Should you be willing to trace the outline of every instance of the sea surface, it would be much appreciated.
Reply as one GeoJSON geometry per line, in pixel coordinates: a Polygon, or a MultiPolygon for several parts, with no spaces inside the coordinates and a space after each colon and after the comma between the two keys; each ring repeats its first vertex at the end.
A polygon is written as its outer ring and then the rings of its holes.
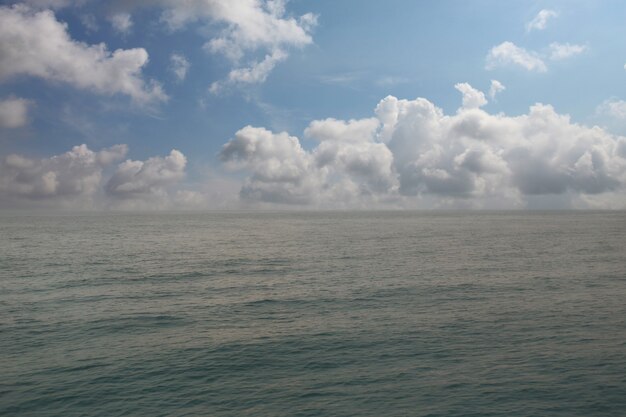
{"type": "Polygon", "coordinates": [[[42,215],[23,213],[0,215],[0,416],[561,416],[626,416],[626,212],[217,212],[213,213],[70,214],[42,215]]]}

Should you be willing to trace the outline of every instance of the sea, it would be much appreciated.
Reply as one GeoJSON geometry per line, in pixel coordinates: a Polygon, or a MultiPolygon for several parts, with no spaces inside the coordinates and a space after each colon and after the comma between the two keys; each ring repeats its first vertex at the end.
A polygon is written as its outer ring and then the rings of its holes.
{"type": "Polygon", "coordinates": [[[400,211],[366,212],[243,211],[191,213],[4,213],[0,215],[0,416],[550,416],[626,416],[626,211],[578,211],[438,212],[400,211]]]}

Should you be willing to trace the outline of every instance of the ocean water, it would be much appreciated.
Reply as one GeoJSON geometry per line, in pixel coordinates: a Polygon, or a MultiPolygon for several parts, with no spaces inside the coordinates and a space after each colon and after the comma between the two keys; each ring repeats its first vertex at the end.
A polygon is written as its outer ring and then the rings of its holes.
{"type": "Polygon", "coordinates": [[[236,213],[199,213],[52,215],[4,214],[0,216],[0,415],[13,416],[605,416],[626,416],[626,212],[240,212],[236,213]]]}

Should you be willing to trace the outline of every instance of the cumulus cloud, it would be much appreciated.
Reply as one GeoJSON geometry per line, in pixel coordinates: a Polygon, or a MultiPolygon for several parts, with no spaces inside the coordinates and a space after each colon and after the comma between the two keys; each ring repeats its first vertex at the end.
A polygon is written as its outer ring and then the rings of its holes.
{"type": "Polygon", "coordinates": [[[495,99],[496,95],[505,90],[506,88],[502,83],[497,80],[491,80],[491,82],[489,92],[489,96],[492,100],[495,99]]]}
{"type": "Polygon", "coordinates": [[[548,21],[552,18],[558,17],[558,13],[556,11],[547,9],[542,9],[531,21],[526,24],[526,31],[530,32],[534,30],[544,30],[547,26],[548,21]]]}
{"type": "Polygon", "coordinates": [[[459,83],[454,86],[462,95],[462,109],[472,109],[481,107],[487,104],[487,101],[483,92],[473,88],[472,86],[467,83],[459,83]]]}
{"type": "Polygon", "coordinates": [[[191,64],[184,55],[177,53],[173,53],[170,57],[170,69],[173,73],[178,81],[183,81],[186,77],[186,76],[191,64]]]}
{"type": "Polygon", "coordinates": [[[284,133],[274,133],[262,128],[247,126],[236,133],[234,138],[224,145],[220,154],[220,158],[230,170],[245,170],[251,173],[240,192],[241,197],[247,200],[254,200],[279,203],[296,204],[309,204],[314,203],[318,193],[322,172],[316,168],[312,156],[302,148],[297,138],[284,133]]]}
{"type": "Polygon", "coordinates": [[[377,118],[343,121],[330,118],[325,120],[313,121],[305,131],[305,136],[320,141],[312,155],[318,168],[328,169],[331,175],[343,175],[344,186],[349,182],[349,188],[360,194],[371,195],[376,193],[387,192],[395,187],[397,182],[393,171],[393,156],[387,147],[382,143],[376,143],[376,134],[381,122],[377,118]]]}
{"type": "Polygon", "coordinates": [[[28,109],[29,101],[25,99],[12,97],[10,98],[0,100],[0,128],[17,128],[26,125],[27,121],[28,109]]]}
{"type": "Polygon", "coordinates": [[[79,208],[117,208],[132,209],[185,208],[207,203],[206,196],[198,192],[181,188],[178,185],[185,175],[186,157],[179,151],[173,150],[165,157],[152,157],[144,161],[133,160],[129,159],[118,164],[113,171],[114,164],[123,160],[128,151],[127,145],[117,145],[97,151],[92,151],[85,144],[73,147],[69,152],[47,158],[29,158],[14,153],[0,159],[0,207],[39,207],[43,206],[79,208]]]}
{"type": "MultiPolygon", "coordinates": [[[[112,2],[111,8],[116,11],[109,19],[114,29],[123,34],[128,33],[133,27],[132,12],[139,7],[155,7],[162,10],[161,21],[171,30],[178,30],[189,24],[200,22],[208,27],[202,32],[211,34],[210,39],[203,45],[207,52],[224,55],[231,62],[232,67],[225,79],[212,83],[209,90],[216,93],[227,87],[239,87],[247,85],[263,83],[276,65],[287,58],[290,49],[303,47],[313,43],[312,32],[317,23],[317,16],[309,12],[297,17],[289,16],[286,11],[286,0],[234,0],[228,1],[206,0],[133,0],[112,2]]],[[[49,8],[56,9],[73,5],[69,0],[28,0],[27,4],[36,9],[49,8]]],[[[146,60],[141,62],[139,69],[147,60],[146,54],[146,60]]],[[[80,4],[88,0],[79,0],[80,4]]],[[[148,87],[156,88],[155,84],[148,87]]]]}
{"type": "Polygon", "coordinates": [[[623,192],[626,179],[626,138],[612,135],[597,127],[588,127],[572,123],[567,115],[558,114],[550,105],[535,104],[526,115],[512,117],[501,114],[491,115],[480,108],[486,101],[484,94],[464,83],[456,86],[463,95],[463,106],[455,115],[447,115],[427,99],[403,100],[389,95],[377,105],[374,118],[346,121],[331,119],[312,121],[304,136],[319,143],[307,152],[296,137],[249,126],[239,131],[222,149],[221,157],[226,165],[250,173],[240,193],[247,200],[267,202],[340,205],[348,201],[392,201],[403,204],[419,201],[430,201],[437,205],[453,202],[466,206],[469,201],[475,206],[521,207],[539,201],[568,201],[573,205],[586,201],[612,201],[623,192]]]}
{"type": "Polygon", "coordinates": [[[150,103],[164,101],[167,97],[158,83],[144,80],[141,73],[142,69],[148,62],[148,53],[142,48],[108,51],[105,44],[89,45],[71,39],[67,29],[67,25],[57,20],[53,12],[48,10],[37,11],[22,5],[16,5],[12,7],[0,7],[0,81],[23,75],[37,77],[52,81],[67,83],[77,88],[86,89],[102,94],[122,94],[130,96],[137,103],[150,103]]]}
{"type": "Polygon", "coordinates": [[[489,51],[486,60],[486,69],[491,70],[501,66],[518,66],[530,71],[543,72],[547,71],[547,66],[538,54],[520,47],[509,41],[506,41],[494,47],[489,51]]]}
{"type": "Polygon", "coordinates": [[[28,200],[80,203],[90,203],[92,198],[99,191],[103,170],[107,166],[122,159],[127,153],[127,145],[116,145],[98,152],[91,151],[85,144],[75,147],[66,153],[48,158],[38,159],[29,158],[14,154],[9,155],[0,161],[0,195],[5,203],[28,200]]]}
{"type": "Polygon", "coordinates": [[[453,116],[446,116],[431,103],[423,99],[412,101],[397,101],[398,117],[394,124],[394,132],[388,145],[394,154],[396,170],[399,174],[402,192],[409,194],[426,193],[462,196],[485,196],[494,194],[526,196],[536,194],[560,194],[570,191],[594,194],[618,189],[624,183],[625,161],[617,153],[618,139],[598,128],[589,128],[571,123],[568,116],[558,115],[551,106],[539,104],[532,106],[528,114],[516,117],[489,114],[479,109],[465,111],[453,116]]]}
{"type": "Polygon", "coordinates": [[[582,53],[586,51],[587,47],[584,45],[580,45],[565,43],[558,43],[554,42],[549,45],[549,56],[551,60],[563,60],[582,53]]]}
{"type": "Polygon", "coordinates": [[[106,184],[105,189],[108,195],[121,199],[143,199],[155,197],[160,198],[166,196],[167,192],[167,187],[177,183],[184,177],[184,172],[187,161],[185,156],[179,150],[172,150],[168,156],[164,157],[152,157],[145,161],[126,160],[119,165],[115,172],[106,184]]]}

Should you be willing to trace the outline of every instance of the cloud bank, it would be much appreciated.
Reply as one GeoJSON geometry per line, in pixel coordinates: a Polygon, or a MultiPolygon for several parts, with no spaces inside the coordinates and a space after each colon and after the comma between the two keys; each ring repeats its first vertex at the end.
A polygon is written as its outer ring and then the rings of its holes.
{"type": "MultiPolygon", "coordinates": [[[[567,115],[559,114],[552,106],[538,103],[521,115],[492,114],[483,109],[487,102],[486,95],[466,82],[454,86],[461,94],[461,106],[451,115],[423,97],[410,100],[387,96],[378,103],[371,118],[345,120],[330,118],[311,121],[300,139],[285,132],[274,132],[262,127],[245,126],[223,145],[219,156],[226,170],[244,174],[231,177],[214,177],[207,184],[191,187],[184,183],[187,159],[179,150],[172,150],[168,155],[139,160],[126,159],[127,145],[118,145],[95,152],[82,144],[63,154],[39,159],[12,154],[0,159],[0,206],[5,207],[50,207],[138,209],[227,207],[210,200],[216,198],[232,207],[380,208],[564,208],[626,208],[626,137],[611,134],[601,128],[574,124],[567,115]],[[233,187],[240,182],[238,203],[233,187]]],[[[606,107],[622,115],[622,105],[606,107]]]]}
{"type": "Polygon", "coordinates": [[[403,206],[523,208],[538,198],[560,196],[570,206],[593,206],[593,201],[620,199],[626,184],[626,138],[612,135],[597,127],[587,127],[571,122],[569,116],[558,114],[552,106],[541,104],[532,105],[527,114],[512,117],[501,114],[490,114],[480,108],[487,102],[484,94],[465,83],[455,85],[462,94],[462,105],[454,115],[447,115],[427,99],[403,100],[389,96],[380,101],[372,118],[346,121],[331,119],[313,121],[305,131],[305,137],[318,143],[311,149],[306,151],[297,137],[249,126],[242,129],[221,149],[221,160],[231,169],[249,173],[240,193],[244,201],[341,207],[383,203],[403,206]]]}
{"type": "Polygon", "coordinates": [[[85,144],[73,147],[69,152],[47,158],[30,158],[15,154],[11,154],[0,160],[0,207],[6,208],[17,207],[42,207],[82,209],[123,208],[163,208],[172,207],[174,194],[181,193],[189,198],[191,194],[184,191],[170,189],[183,179],[187,158],[180,152],[174,149],[167,157],[153,157],[143,161],[127,160],[119,163],[111,175],[109,167],[123,160],[128,151],[128,146],[123,144],[96,151],[90,150],[85,144]]]}

